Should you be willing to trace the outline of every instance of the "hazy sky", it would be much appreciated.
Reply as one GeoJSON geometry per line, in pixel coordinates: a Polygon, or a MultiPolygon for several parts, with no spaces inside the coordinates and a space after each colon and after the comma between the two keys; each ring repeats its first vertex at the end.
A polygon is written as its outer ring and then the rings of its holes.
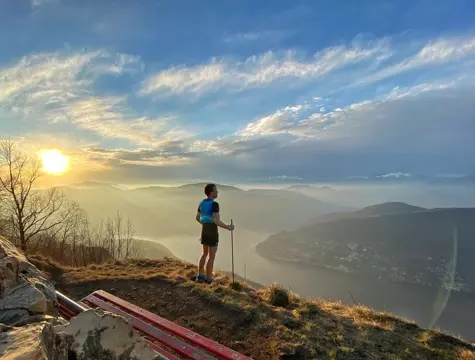
{"type": "Polygon", "coordinates": [[[0,137],[14,137],[30,150],[57,148],[70,155],[72,167],[67,179],[88,179],[138,183],[157,181],[211,179],[240,182],[291,178],[305,181],[391,174],[475,174],[475,3],[471,0],[396,0],[222,1],[4,0],[0,5],[0,137]]]}

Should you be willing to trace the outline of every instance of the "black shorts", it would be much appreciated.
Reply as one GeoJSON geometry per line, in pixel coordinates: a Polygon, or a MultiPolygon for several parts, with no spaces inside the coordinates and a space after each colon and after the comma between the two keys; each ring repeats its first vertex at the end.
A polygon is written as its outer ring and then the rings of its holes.
{"type": "Polygon", "coordinates": [[[218,228],[216,224],[212,224],[204,223],[202,226],[201,239],[201,243],[202,245],[206,245],[210,247],[214,247],[218,245],[219,241],[219,237],[218,228]]]}

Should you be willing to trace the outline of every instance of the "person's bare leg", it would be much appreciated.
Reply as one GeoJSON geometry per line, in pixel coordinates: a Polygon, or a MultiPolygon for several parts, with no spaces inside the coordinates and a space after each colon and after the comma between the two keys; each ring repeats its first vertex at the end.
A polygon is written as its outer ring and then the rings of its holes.
{"type": "Polygon", "coordinates": [[[208,255],[209,251],[209,247],[207,245],[203,245],[203,250],[199,263],[199,273],[200,275],[204,275],[205,271],[205,265],[206,259],[208,255]]]}
{"type": "Polygon", "coordinates": [[[214,263],[215,257],[218,247],[219,246],[215,246],[213,247],[209,247],[209,255],[208,260],[206,266],[207,273],[206,275],[207,279],[208,279],[212,278],[214,263]]]}

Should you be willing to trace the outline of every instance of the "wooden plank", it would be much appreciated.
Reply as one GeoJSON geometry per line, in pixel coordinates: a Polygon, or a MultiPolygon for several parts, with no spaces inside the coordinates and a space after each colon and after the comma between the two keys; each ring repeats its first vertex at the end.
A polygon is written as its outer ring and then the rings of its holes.
{"type": "Polygon", "coordinates": [[[112,305],[96,297],[91,294],[82,300],[90,305],[95,306],[107,311],[121,316],[137,330],[143,334],[169,347],[178,353],[190,359],[199,360],[215,360],[215,358],[209,355],[203,353],[198,349],[174,337],[167,333],[132,315],[123,310],[112,305]]]}
{"type": "Polygon", "coordinates": [[[58,302],[58,306],[60,314],[68,320],[77,315],[77,314],[73,312],[65,306],[63,304],[59,303],[58,302]]]}
{"type": "Polygon", "coordinates": [[[169,360],[181,360],[181,359],[172,354],[158,346],[158,345],[149,340],[150,339],[145,338],[145,341],[151,349],[164,356],[169,360]]]}
{"type": "Polygon", "coordinates": [[[170,321],[119,298],[102,290],[98,290],[90,295],[101,299],[111,303],[123,309],[127,312],[168,332],[180,338],[184,339],[192,344],[201,348],[215,355],[220,359],[227,360],[252,360],[252,359],[224,346],[170,321]]]}

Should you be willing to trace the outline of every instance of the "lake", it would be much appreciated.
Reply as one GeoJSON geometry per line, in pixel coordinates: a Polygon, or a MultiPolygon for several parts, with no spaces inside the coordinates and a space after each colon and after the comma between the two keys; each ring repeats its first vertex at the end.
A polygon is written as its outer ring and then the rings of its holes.
{"type": "MultiPolygon", "coordinates": [[[[280,262],[266,259],[256,253],[255,246],[258,242],[265,240],[270,234],[261,234],[244,230],[236,230],[234,242],[235,272],[241,276],[262,284],[278,283],[303,297],[321,298],[339,300],[350,305],[354,301],[381,311],[387,311],[404,318],[415,321],[420,327],[428,328],[432,324],[437,328],[470,341],[475,342],[475,296],[454,292],[450,293],[441,289],[432,289],[410,284],[396,283],[373,279],[369,280],[358,276],[333,270],[280,262]]],[[[197,263],[200,256],[201,246],[197,236],[187,235],[158,238],[142,238],[152,240],[164,245],[178,257],[189,262],[197,263]]],[[[231,245],[229,232],[220,231],[220,245],[217,256],[215,268],[231,271],[231,245]]]]}

